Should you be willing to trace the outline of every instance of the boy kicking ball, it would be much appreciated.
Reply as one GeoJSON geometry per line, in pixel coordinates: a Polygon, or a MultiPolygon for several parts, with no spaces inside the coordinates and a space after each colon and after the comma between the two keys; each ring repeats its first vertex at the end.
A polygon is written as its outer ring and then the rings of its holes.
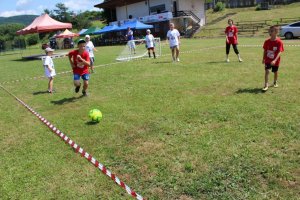
{"type": "Polygon", "coordinates": [[[269,30],[269,32],[270,38],[265,41],[263,46],[264,50],[263,58],[262,62],[265,66],[265,84],[262,90],[267,91],[269,86],[268,82],[270,70],[272,69],[272,71],[274,74],[274,84],[273,86],[277,88],[278,86],[277,80],[278,78],[278,71],[280,63],[280,56],[283,51],[284,51],[283,42],[277,36],[279,31],[279,27],[277,26],[271,26],[269,30]]]}

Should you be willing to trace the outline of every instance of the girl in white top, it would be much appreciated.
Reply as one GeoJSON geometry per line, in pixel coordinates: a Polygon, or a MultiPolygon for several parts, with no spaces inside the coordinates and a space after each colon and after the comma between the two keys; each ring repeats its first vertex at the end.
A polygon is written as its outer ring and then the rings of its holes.
{"type": "Polygon", "coordinates": [[[54,77],[56,74],[53,61],[51,57],[53,54],[54,49],[52,49],[48,47],[48,48],[45,49],[46,55],[45,59],[43,60],[43,64],[45,72],[45,76],[49,79],[48,86],[48,92],[51,93],[53,92],[53,81],[54,77]]]}
{"type": "Polygon", "coordinates": [[[152,49],[153,57],[156,58],[155,49],[154,36],[152,35],[150,30],[148,29],[146,32],[147,36],[146,34],[146,44],[148,51],[149,58],[151,58],[151,52],[150,52],[152,49]]]}
{"type": "Polygon", "coordinates": [[[167,34],[167,38],[169,41],[170,46],[172,53],[173,62],[177,61],[177,62],[181,61],[179,59],[179,52],[180,38],[180,34],[176,28],[175,30],[175,27],[173,23],[170,23],[169,28],[170,26],[170,29],[167,34]],[[175,54],[176,52],[176,56],[175,54]]]}

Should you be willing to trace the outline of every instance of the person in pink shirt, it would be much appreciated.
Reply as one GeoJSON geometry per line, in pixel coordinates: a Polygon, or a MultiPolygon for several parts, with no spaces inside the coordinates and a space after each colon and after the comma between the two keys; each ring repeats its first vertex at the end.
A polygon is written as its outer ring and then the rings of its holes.
{"type": "Polygon", "coordinates": [[[235,52],[238,57],[239,62],[241,62],[243,61],[240,56],[239,52],[237,48],[238,41],[237,32],[238,34],[238,29],[234,24],[233,26],[233,21],[232,19],[228,19],[228,25],[225,30],[226,38],[226,62],[229,62],[229,58],[230,46],[232,45],[235,52]]]}
{"type": "Polygon", "coordinates": [[[89,74],[90,60],[89,53],[85,50],[86,44],[85,40],[79,40],[78,43],[78,49],[72,51],[68,53],[70,64],[73,70],[74,80],[75,92],[78,93],[80,89],[81,85],[80,80],[81,77],[83,80],[83,87],[82,92],[83,96],[87,96],[88,83],[89,79],[89,74]]]}
{"type": "Polygon", "coordinates": [[[270,39],[265,40],[263,47],[264,50],[262,63],[264,64],[265,68],[265,84],[262,90],[267,92],[268,88],[268,79],[271,68],[274,75],[274,85],[273,85],[276,89],[278,86],[277,80],[278,78],[278,71],[280,63],[280,58],[281,54],[284,50],[283,43],[280,38],[277,37],[279,30],[278,26],[271,26],[269,30],[270,39]]]}

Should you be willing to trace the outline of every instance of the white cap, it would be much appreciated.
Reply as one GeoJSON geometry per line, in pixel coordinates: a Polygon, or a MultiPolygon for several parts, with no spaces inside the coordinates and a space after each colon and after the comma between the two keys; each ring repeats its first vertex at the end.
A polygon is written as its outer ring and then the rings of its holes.
{"type": "Polygon", "coordinates": [[[145,31],[151,33],[151,31],[152,30],[148,29],[145,31]]]}
{"type": "Polygon", "coordinates": [[[48,46],[45,50],[45,52],[53,52],[55,50],[53,49],[49,47],[48,46]]]}
{"type": "Polygon", "coordinates": [[[85,38],[90,38],[90,35],[85,35],[85,38]]]}

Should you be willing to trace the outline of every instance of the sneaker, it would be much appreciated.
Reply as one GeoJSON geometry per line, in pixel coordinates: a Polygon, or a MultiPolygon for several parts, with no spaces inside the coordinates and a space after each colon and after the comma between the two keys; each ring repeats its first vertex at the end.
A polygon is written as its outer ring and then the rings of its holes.
{"type": "Polygon", "coordinates": [[[178,57],[176,61],[179,62],[180,62],[180,59],[178,57]]]}
{"type": "Polygon", "coordinates": [[[226,62],[229,63],[231,61],[228,59],[226,59],[226,62]]]}
{"type": "Polygon", "coordinates": [[[54,92],[50,90],[49,91],[48,89],[48,93],[51,94],[54,92]]]}
{"type": "Polygon", "coordinates": [[[266,86],[261,90],[263,91],[267,91],[268,90],[268,86],[266,86]]]}
{"type": "Polygon", "coordinates": [[[86,91],[82,91],[82,95],[84,96],[88,96],[88,93],[86,91]]]}
{"type": "Polygon", "coordinates": [[[81,85],[77,86],[75,88],[75,93],[78,93],[80,89],[81,85]]]}
{"type": "Polygon", "coordinates": [[[239,57],[239,62],[243,62],[244,61],[240,58],[239,57]]]}
{"type": "Polygon", "coordinates": [[[278,87],[278,83],[276,82],[275,81],[273,87],[276,88],[278,87]]]}

